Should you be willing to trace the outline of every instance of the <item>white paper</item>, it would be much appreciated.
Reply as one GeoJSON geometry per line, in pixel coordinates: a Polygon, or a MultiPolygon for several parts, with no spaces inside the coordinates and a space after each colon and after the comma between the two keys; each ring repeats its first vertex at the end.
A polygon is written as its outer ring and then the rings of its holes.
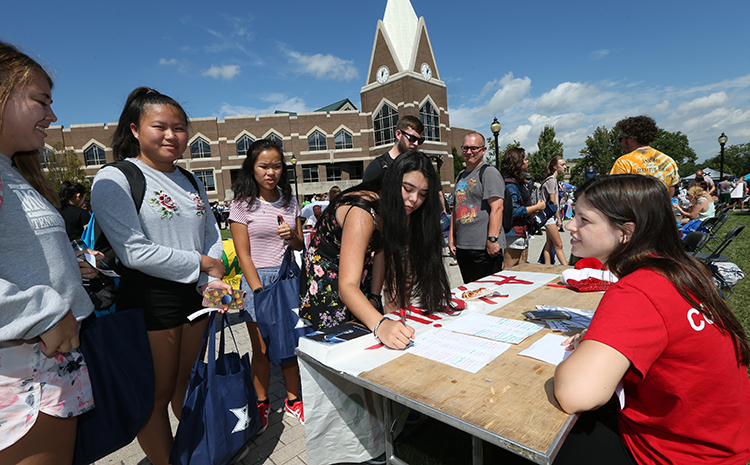
{"type": "Polygon", "coordinates": [[[513,344],[517,344],[539,331],[543,327],[538,324],[517,320],[490,316],[474,313],[476,314],[469,314],[445,326],[445,329],[456,332],[477,336],[494,340],[513,344]]]}
{"type": "Polygon", "coordinates": [[[509,344],[479,338],[456,333],[442,329],[438,329],[433,332],[418,339],[413,347],[406,352],[442,363],[473,373],[478,371],[510,347],[509,344]]]}
{"type": "Polygon", "coordinates": [[[566,346],[560,345],[569,337],[553,334],[547,334],[526,350],[519,352],[519,355],[537,359],[556,366],[568,357],[572,351],[566,350],[566,346]]]}

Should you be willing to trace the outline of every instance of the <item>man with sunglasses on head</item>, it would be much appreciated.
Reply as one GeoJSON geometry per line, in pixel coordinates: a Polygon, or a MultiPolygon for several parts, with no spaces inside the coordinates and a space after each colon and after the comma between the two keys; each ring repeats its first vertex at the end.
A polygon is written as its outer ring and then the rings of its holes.
{"type": "Polygon", "coordinates": [[[378,157],[369,164],[365,170],[363,177],[363,182],[371,181],[379,177],[387,168],[400,154],[410,150],[416,150],[426,140],[422,136],[424,128],[423,123],[417,118],[413,116],[405,116],[397,122],[395,134],[396,141],[391,149],[378,157]]]}
{"type": "Polygon", "coordinates": [[[484,135],[474,132],[465,136],[461,150],[467,168],[456,177],[454,193],[454,207],[449,235],[449,248],[456,256],[464,283],[469,283],[502,270],[503,250],[506,246],[505,233],[502,229],[505,183],[499,171],[493,166],[484,164],[484,157],[486,150],[484,135]]]}
{"type": "Polygon", "coordinates": [[[616,123],[615,129],[618,133],[618,137],[625,154],[616,160],[609,174],[635,174],[650,175],[662,181],[668,189],[671,198],[674,194],[675,188],[680,179],[677,165],[671,157],[656,150],[648,145],[658,137],[658,128],[654,120],[647,116],[638,116],[624,119],[616,123]]]}

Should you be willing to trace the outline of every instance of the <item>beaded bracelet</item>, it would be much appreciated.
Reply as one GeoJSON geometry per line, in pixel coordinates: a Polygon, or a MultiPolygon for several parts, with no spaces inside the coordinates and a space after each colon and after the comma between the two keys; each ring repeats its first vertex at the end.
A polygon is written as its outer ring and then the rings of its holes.
{"type": "Polygon", "coordinates": [[[377,331],[382,322],[386,320],[390,320],[388,317],[384,317],[379,320],[379,321],[375,326],[373,330],[373,334],[375,338],[379,343],[383,344],[383,342],[381,341],[377,335],[377,331]]]}

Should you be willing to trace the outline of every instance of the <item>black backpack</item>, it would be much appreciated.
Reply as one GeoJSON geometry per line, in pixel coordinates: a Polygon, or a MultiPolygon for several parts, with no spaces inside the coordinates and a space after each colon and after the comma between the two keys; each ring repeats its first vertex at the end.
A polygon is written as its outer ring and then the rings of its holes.
{"type": "MultiPolygon", "coordinates": [[[[502,223],[502,230],[501,234],[506,234],[511,230],[513,221],[513,204],[510,192],[506,185],[504,192],[503,218],[502,223]]],[[[480,180],[484,185],[484,174],[487,168],[497,169],[493,166],[484,162],[480,168],[479,176],[480,180]]],[[[459,177],[466,171],[464,170],[457,176],[459,177]]]]}
{"type": "MultiPolygon", "coordinates": [[[[139,212],[145,195],[146,182],[142,171],[133,163],[123,160],[119,160],[105,165],[114,167],[120,170],[125,176],[130,186],[131,193],[135,206],[137,212],[139,212]]],[[[98,222],[94,221],[94,241],[95,245],[94,250],[104,253],[105,257],[101,262],[105,267],[111,270],[117,271],[120,266],[117,260],[114,252],[108,240],[101,230],[98,222]]],[[[196,180],[190,172],[179,166],[173,165],[178,169],[186,176],[198,193],[200,193],[200,189],[196,180]]]]}

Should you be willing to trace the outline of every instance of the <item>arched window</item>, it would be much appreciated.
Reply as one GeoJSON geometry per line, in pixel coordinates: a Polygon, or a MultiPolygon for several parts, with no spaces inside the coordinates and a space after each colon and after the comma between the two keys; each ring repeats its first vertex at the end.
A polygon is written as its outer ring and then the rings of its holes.
{"type": "Polygon", "coordinates": [[[309,151],[318,151],[327,149],[326,136],[320,132],[316,130],[313,134],[308,137],[308,145],[309,151]]]}
{"type": "Polygon", "coordinates": [[[247,135],[243,135],[237,142],[236,147],[237,145],[237,156],[243,157],[247,156],[247,152],[250,146],[255,141],[247,135]]]}
{"type": "Polygon", "coordinates": [[[85,158],[86,162],[86,166],[102,165],[106,163],[105,152],[103,148],[98,146],[94,144],[84,151],[85,158]]]}
{"type": "Polygon", "coordinates": [[[440,136],[439,117],[437,111],[429,100],[420,108],[420,119],[424,126],[424,130],[423,135],[427,141],[440,141],[440,136]]]}
{"type": "Polygon", "coordinates": [[[271,140],[275,142],[283,149],[283,141],[281,137],[274,133],[272,133],[266,138],[269,140],[271,140]]]}
{"type": "Polygon", "coordinates": [[[192,158],[207,158],[211,157],[211,151],[209,143],[205,140],[201,138],[198,138],[190,145],[191,155],[192,158]]]}
{"type": "Polygon", "coordinates": [[[398,111],[394,108],[387,104],[384,104],[374,118],[374,132],[376,145],[382,145],[395,142],[395,132],[398,119],[398,111]]]}
{"type": "Polygon", "coordinates": [[[335,136],[335,149],[346,149],[353,148],[353,142],[352,135],[348,132],[344,130],[340,130],[335,136]]]}

